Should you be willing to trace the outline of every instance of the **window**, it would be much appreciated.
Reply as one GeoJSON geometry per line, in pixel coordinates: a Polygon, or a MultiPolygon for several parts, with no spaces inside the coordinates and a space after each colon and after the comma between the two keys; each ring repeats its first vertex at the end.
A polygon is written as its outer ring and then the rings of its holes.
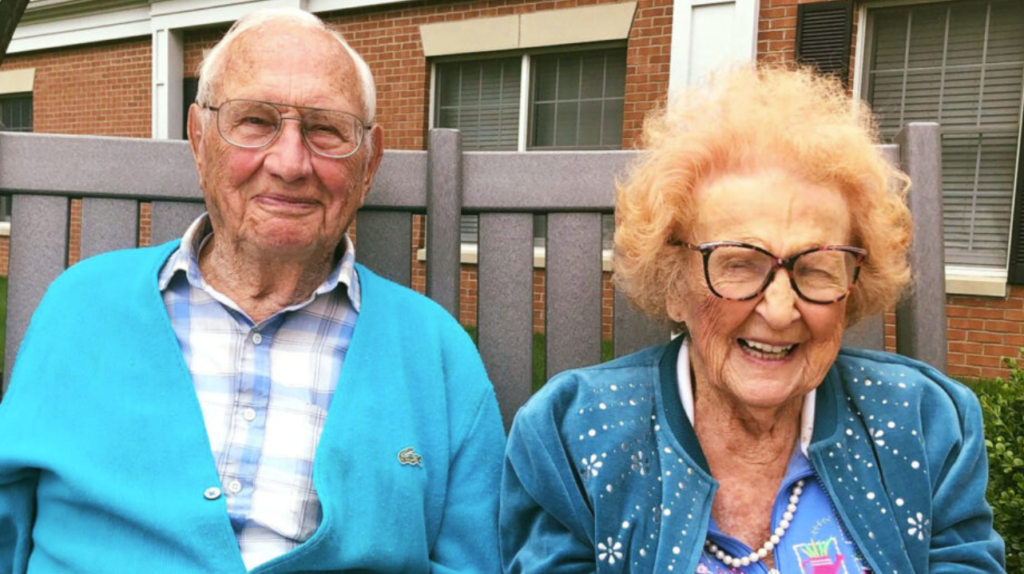
{"type": "Polygon", "coordinates": [[[938,121],[942,127],[943,198],[946,265],[1007,268],[1021,117],[1022,82],[1024,78],[1024,38],[1020,23],[1024,21],[1024,4],[1016,0],[965,1],[875,9],[868,12],[868,50],[866,97],[878,117],[883,135],[890,138],[908,121],[938,121]]]}
{"type": "MultiPolygon", "coordinates": [[[[32,93],[20,94],[0,96],[0,120],[5,131],[33,132],[33,110],[32,93]]],[[[7,196],[0,196],[0,221],[7,222],[11,221],[11,198],[7,196]]]]}
{"type": "Polygon", "coordinates": [[[33,129],[33,105],[31,92],[30,94],[5,95],[0,97],[0,119],[6,131],[31,132],[33,129]]]}
{"type": "MultiPolygon", "coordinates": [[[[466,151],[585,150],[621,149],[626,60],[625,49],[620,48],[535,54],[497,58],[442,62],[435,65],[434,127],[461,129],[463,134],[462,145],[466,151]]],[[[478,234],[478,217],[462,216],[462,242],[475,244],[478,234]]],[[[535,218],[535,244],[543,246],[546,216],[538,214],[535,218]]],[[[614,224],[612,216],[606,216],[603,221],[606,248],[611,248],[610,239],[614,224]]]]}

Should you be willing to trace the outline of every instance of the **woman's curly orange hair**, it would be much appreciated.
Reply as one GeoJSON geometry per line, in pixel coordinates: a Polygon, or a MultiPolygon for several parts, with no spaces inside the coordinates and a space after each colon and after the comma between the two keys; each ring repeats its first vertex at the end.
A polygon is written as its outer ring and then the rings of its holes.
{"type": "Polygon", "coordinates": [[[809,182],[834,186],[842,192],[851,213],[853,244],[870,252],[847,306],[847,325],[892,306],[911,276],[906,256],[911,242],[912,221],[904,200],[910,180],[883,157],[875,144],[879,141],[873,117],[865,104],[849,96],[839,82],[804,69],[748,66],[717,74],[702,88],[688,90],[646,119],[643,132],[643,152],[625,180],[617,183],[615,250],[615,283],[641,311],[667,321],[666,296],[681,288],[691,271],[673,240],[693,240],[686,234],[695,218],[695,193],[708,178],[776,166],[794,172],[809,182]]]}

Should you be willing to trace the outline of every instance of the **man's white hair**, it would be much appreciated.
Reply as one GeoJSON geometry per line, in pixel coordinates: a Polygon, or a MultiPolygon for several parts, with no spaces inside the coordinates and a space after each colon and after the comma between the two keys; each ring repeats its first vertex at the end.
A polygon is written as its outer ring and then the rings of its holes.
{"type": "Polygon", "coordinates": [[[370,125],[374,122],[376,104],[375,83],[370,69],[359,53],[350,46],[342,34],[330,28],[317,16],[296,8],[269,8],[255,11],[244,16],[234,23],[226,34],[209,52],[205,57],[200,68],[196,103],[200,105],[213,105],[212,85],[223,71],[222,62],[229,46],[238,36],[249,30],[270,24],[286,22],[299,24],[313,29],[327,31],[341,44],[353,60],[362,92],[364,121],[370,125]]]}

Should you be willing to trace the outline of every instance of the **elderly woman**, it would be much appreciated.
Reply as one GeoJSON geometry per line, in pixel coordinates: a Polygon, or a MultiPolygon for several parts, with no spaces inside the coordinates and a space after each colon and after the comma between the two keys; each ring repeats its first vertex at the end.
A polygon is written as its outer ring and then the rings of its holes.
{"type": "Polygon", "coordinates": [[[644,129],[645,155],[617,191],[616,282],[639,308],[678,327],[684,334],[672,342],[604,365],[563,373],[548,384],[519,412],[509,438],[502,489],[501,540],[505,572],[853,573],[1003,572],[1003,543],[992,528],[992,513],[985,499],[987,465],[979,403],[966,388],[924,364],[890,354],[839,348],[846,327],[891,306],[910,277],[906,259],[912,224],[901,193],[890,191],[891,183],[909,183],[878,154],[870,114],[835,83],[807,72],[746,68],[724,75],[649,120],[644,129]]]}

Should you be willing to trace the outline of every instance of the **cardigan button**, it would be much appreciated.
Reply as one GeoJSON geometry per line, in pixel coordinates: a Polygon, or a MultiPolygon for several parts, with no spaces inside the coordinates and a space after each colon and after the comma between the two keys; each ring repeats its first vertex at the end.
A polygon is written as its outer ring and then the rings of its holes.
{"type": "Polygon", "coordinates": [[[210,487],[204,491],[204,497],[209,500],[215,500],[219,498],[222,493],[220,488],[214,487],[210,487]]]}

